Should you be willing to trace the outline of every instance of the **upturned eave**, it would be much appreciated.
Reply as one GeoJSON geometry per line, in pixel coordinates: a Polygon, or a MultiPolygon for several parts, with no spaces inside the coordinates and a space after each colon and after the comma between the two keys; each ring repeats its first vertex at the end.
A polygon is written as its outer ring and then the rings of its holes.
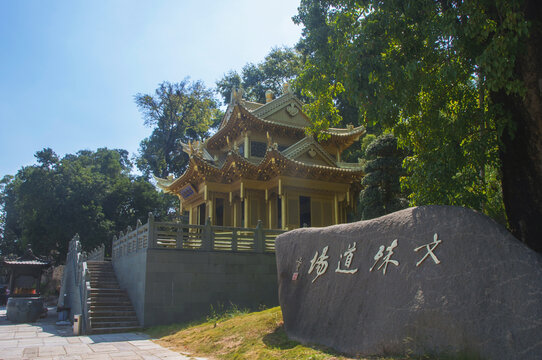
{"type": "Polygon", "coordinates": [[[219,167],[197,156],[191,156],[187,170],[180,177],[163,188],[168,193],[177,193],[188,184],[198,187],[205,181],[228,184],[244,179],[267,181],[278,176],[288,176],[342,183],[355,183],[360,181],[364,174],[360,168],[345,168],[320,165],[308,164],[288,158],[275,148],[269,147],[265,157],[257,164],[253,164],[245,158],[234,152],[230,151],[221,166],[219,167]]]}

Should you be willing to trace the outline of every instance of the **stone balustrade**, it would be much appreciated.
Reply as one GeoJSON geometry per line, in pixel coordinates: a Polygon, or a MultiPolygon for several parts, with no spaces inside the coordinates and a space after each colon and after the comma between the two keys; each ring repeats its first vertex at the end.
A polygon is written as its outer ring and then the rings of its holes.
{"type": "Polygon", "coordinates": [[[70,313],[70,320],[73,320],[73,316],[77,314],[81,314],[82,328],[84,334],[88,321],[88,299],[90,287],[87,265],[87,261],[104,261],[105,251],[105,247],[103,244],[90,252],[83,251],[79,236],[77,233],[69,243],[66,264],[64,269],[58,305],[58,309],[69,309],[70,313]]]}
{"type": "Polygon", "coordinates": [[[200,251],[221,251],[267,253],[274,253],[275,249],[274,238],[285,231],[272,229],[264,229],[260,220],[255,228],[249,228],[218,226],[211,225],[208,218],[205,225],[191,225],[180,222],[161,222],[155,221],[153,214],[149,213],[148,222],[144,225],[138,220],[135,229],[129,228],[113,238],[112,247],[112,259],[149,248],[182,249],[200,251]]]}

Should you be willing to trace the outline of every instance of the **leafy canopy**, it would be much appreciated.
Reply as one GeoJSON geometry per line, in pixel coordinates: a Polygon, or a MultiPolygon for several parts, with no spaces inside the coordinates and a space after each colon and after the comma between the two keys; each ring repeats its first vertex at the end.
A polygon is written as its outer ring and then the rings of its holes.
{"type": "Polygon", "coordinates": [[[449,1],[323,1],[303,0],[293,21],[304,26],[303,35],[298,47],[308,59],[298,81],[298,85],[312,101],[306,108],[317,130],[335,125],[343,120],[338,106],[342,98],[359,110],[359,123],[391,129],[398,138],[400,146],[408,150],[409,155],[404,162],[409,175],[402,178],[402,184],[410,194],[410,203],[414,205],[435,203],[466,206],[483,210],[497,203],[489,198],[487,170],[499,169],[499,137],[509,124],[489,98],[489,91],[501,87],[511,92],[520,92],[521,88],[511,73],[510,56],[518,49],[514,45],[519,37],[525,36],[526,24],[515,7],[504,2],[497,2],[510,21],[499,27],[487,14],[484,1],[461,2],[449,1]]]}
{"type": "Polygon", "coordinates": [[[188,163],[188,155],[182,151],[181,142],[186,143],[190,141],[200,140],[207,135],[210,127],[217,124],[222,114],[218,108],[218,104],[211,90],[206,88],[201,81],[191,82],[187,78],[178,83],[162,82],[156,90],[154,95],[144,94],[135,94],[135,101],[144,118],[144,124],[153,129],[152,134],[140,142],[139,155],[136,159],[137,167],[148,177],[152,175],[163,178],[171,174],[177,177],[183,173],[188,163]]]}
{"type": "Polygon", "coordinates": [[[403,159],[403,155],[397,144],[397,140],[392,134],[385,134],[374,139],[367,147],[365,153],[366,162],[364,168],[366,174],[362,181],[364,188],[360,194],[360,202],[359,206],[361,214],[361,219],[370,219],[394,212],[406,207],[406,202],[401,196],[401,191],[399,179],[403,172],[401,164],[403,159]]]}
{"type": "Polygon", "coordinates": [[[85,250],[90,250],[103,243],[109,245],[114,234],[136,224],[137,219],[145,219],[151,211],[159,217],[166,217],[174,207],[175,199],[170,196],[157,192],[152,185],[143,178],[130,175],[131,164],[128,158],[128,152],[124,150],[103,148],[96,151],[83,150],[60,159],[51,148],[36,152],[37,164],[24,167],[14,176],[6,176],[1,182],[0,197],[4,222],[1,235],[0,254],[21,253],[29,244],[35,253],[42,255],[52,255],[64,260],[69,240],[78,232],[85,250]]]}
{"type": "Polygon", "coordinates": [[[229,104],[232,89],[243,88],[246,100],[262,103],[265,103],[265,92],[270,89],[276,96],[282,92],[282,85],[295,79],[300,72],[303,64],[302,57],[296,50],[286,47],[278,47],[272,49],[262,62],[257,64],[251,63],[247,63],[243,68],[240,75],[237,71],[232,70],[225,74],[222,79],[217,82],[217,91],[222,97],[224,104],[229,104]]]}

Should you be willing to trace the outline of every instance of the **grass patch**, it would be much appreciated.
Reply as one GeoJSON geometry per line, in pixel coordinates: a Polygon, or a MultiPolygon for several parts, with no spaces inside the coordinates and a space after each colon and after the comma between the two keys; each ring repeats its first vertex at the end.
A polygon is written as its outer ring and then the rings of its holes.
{"type": "MultiPolygon", "coordinates": [[[[211,309],[209,317],[187,324],[176,324],[149,328],[145,331],[161,345],[182,353],[214,359],[238,360],[243,359],[277,360],[281,359],[320,360],[344,360],[353,359],[340,354],[331,349],[320,346],[306,346],[288,339],[284,329],[281,308],[277,307],[258,312],[249,313],[234,306],[225,309],[222,305],[211,309]]],[[[435,356],[373,357],[366,359],[377,360],[471,360],[480,358],[469,354],[448,355],[435,356]]]]}
{"type": "Polygon", "coordinates": [[[214,309],[206,319],[188,324],[179,324],[164,326],[158,326],[147,329],[146,333],[155,338],[160,338],[156,342],[171,349],[184,353],[189,353],[193,355],[218,359],[305,359],[309,360],[338,359],[351,359],[323,347],[308,347],[288,339],[284,330],[280,306],[263,311],[250,313],[236,308],[223,312],[219,309],[214,309]]]}

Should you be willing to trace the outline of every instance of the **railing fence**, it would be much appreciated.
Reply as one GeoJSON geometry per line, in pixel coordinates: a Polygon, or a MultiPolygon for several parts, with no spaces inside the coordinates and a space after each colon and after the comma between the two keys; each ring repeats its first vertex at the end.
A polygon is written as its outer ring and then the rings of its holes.
{"type": "Polygon", "coordinates": [[[264,229],[260,220],[255,228],[249,228],[218,226],[211,225],[209,218],[204,225],[191,225],[180,222],[161,222],[155,221],[153,214],[149,213],[148,221],[144,226],[138,219],[135,230],[130,227],[113,238],[112,249],[112,257],[116,258],[134,252],[149,248],[181,249],[205,251],[222,251],[268,253],[273,253],[275,249],[275,238],[285,230],[264,229]]]}

